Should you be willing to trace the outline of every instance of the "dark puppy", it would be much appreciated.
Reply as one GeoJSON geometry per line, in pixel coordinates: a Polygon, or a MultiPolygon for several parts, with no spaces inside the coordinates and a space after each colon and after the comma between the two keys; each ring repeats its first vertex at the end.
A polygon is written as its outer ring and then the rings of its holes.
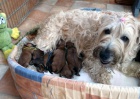
{"type": "Polygon", "coordinates": [[[74,45],[75,44],[69,41],[66,43],[67,53],[66,59],[69,67],[73,74],[78,75],[76,76],[80,76],[80,74],[79,73],[82,67],[82,59],[81,61],[78,57],[78,54],[76,49],[74,45]]]}
{"type": "Polygon", "coordinates": [[[57,47],[55,51],[54,50],[53,58],[52,67],[52,71],[55,73],[59,73],[62,68],[64,67],[66,62],[65,57],[65,42],[62,40],[61,39],[57,45],[57,47]]]}
{"type": "Polygon", "coordinates": [[[44,62],[45,70],[48,70],[52,75],[52,67],[51,69],[52,60],[53,52],[50,51],[48,52],[44,55],[44,62]]]}
{"type": "Polygon", "coordinates": [[[69,68],[68,64],[66,64],[62,69],[59,75],[60,75],[60,78],[62,76],[68,78],[72,78],[73,77],[73,73],[72,72],[69,68]]]}
{"type": "Polygon", "coordinates": [[[32,43],[28,43],[24,45],[22,49],[22,52],[18,61],[19,64],[25,67],[28,67],[29,66],[29,62],[30,62],[32,58],[32,54],[34,50],[35,45],[32,44],[32,43]]]}
{"type": "Polygon", "coordinates": [[[37,48],[33,51],[32,58],[32,59],[29,64],[32,65],[34,65],[37,69],[38,72],[43,72],[45,68],[44,63],[44,52],[37,48]]]}

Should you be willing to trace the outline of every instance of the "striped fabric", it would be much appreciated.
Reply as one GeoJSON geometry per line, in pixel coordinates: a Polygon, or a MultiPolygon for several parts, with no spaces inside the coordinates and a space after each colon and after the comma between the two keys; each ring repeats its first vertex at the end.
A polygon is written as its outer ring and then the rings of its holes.
{"type": "Polygon", "coordinates": [[[29,70],[23,67],[16,62],[14,58],[17,52],[17,47],[15,47],[15,48],[11,54],[8,58],[8,63],[9,63],[13,78],[14,78],[15,84],[17,89],[19,93],[23,99],[140,99],[139,97],[140,95],[140,88],[138,87],[122,87],[109,85],[97,84],[87,83],[78,81],[74,81],[74,80],[57,77],[45,75],[43,73],[39,73],[34,71],[29,70]]]}

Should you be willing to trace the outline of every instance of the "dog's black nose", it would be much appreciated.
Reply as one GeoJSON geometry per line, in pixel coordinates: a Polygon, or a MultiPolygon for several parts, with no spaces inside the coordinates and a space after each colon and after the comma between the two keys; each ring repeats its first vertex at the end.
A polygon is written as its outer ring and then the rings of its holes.
{"type": "Polygon", "coordinates": [[[110,63],[111,59],[110,59],[113,54],[111,53],[113,52],[108,49],[103,49],[105,50],[101,50],[99,54],[100,60],[103,64],[107,64],[110,63]]]}

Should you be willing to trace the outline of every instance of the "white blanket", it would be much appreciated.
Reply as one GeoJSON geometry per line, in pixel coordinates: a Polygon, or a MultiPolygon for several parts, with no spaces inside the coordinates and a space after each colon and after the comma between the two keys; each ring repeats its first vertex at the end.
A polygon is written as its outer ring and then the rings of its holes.
{"type": "MultiPolygon", "coordinates": [[[[134,86],[132,87],[136,86],[140,86],[139,85],[140,80],[136,78],[132,77],[125,76],[125,75],[120,72],[116,70],[113,70],[112,74],[113,76],[111,80],[111,85],[120,86],[134,86]]],[[[82,69],[80,72],[80,76],[73,75],[75,76],[71,79],[78,81],[81,81],[91,83],[95,83],[91,78],[87,72],[86,72],[82,69]]],[[[50,75],[59,77],[59,75],[54,73],[52,74],[48,72],[44,72],[45,75],[50,75]]],[[[28,69],[36,71],[36,68],[33,66],[29,66],[28,69]]],[[[64,78],[63,76],[62,78],[64,78]]]]}

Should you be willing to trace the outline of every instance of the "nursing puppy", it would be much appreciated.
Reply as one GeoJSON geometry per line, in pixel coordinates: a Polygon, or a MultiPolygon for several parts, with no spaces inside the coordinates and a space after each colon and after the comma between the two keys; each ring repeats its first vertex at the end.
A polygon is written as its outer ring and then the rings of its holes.
{"type": "Polygon", "coordinates": [[[72,72],[69,68],[68,64],[66,64],[62,69],[60,73],[60,78],[62,76],[68,78],[72,78],[73,77],[73,73],[72,72]]]}
{"type": "Polygon", "coordinates": [[[80,76],[80,74],[79,73],[82,67],[82,61],[78,58],[78,54],[76,49],[74,45],[74,43],[73,43],[69,41],[66,43],[67,53],[66,59],[69,67],[72,72],[73,73],[78,76],[80,76]]]}
{"type": "Polygon", "coordinates": [[[37,67],[37,71],[39,72],[43,72],[44,70],[44,52],[37,48],[33,51],[32,58],[31,62],[30,60],[30,65],[35,65],[33,66],[37,67]]]}
{"type": "Polygon", "coordinates": [[[52,67],[52,71],[55,73],[59,73],[61,69],[65,66],[66,62],[65,57],[65,42],[62,40],[60,40],[57,45],[57,47],[55,51],[54,50],[53,58],[52,67]]]}
{"type": "Polygon", "coordinates": [[[24,45],[22,49],[22,52],[18,61],[19,64],[25,67],[28,67],[29,63],[30,62],[32,58],[32,54],[34,50],[35,45],[32,44],[32,43],[28,43],[24,45]]]}
{"type": "Polygon", "coordinates": [[[45,70],[48,70],[52,75],[52,68],[51,66],[52,62],[52,57],[53,59],[52,55],[53,57],[53,52],[47,52],[44,56],[44,62],[45,70]]]}

